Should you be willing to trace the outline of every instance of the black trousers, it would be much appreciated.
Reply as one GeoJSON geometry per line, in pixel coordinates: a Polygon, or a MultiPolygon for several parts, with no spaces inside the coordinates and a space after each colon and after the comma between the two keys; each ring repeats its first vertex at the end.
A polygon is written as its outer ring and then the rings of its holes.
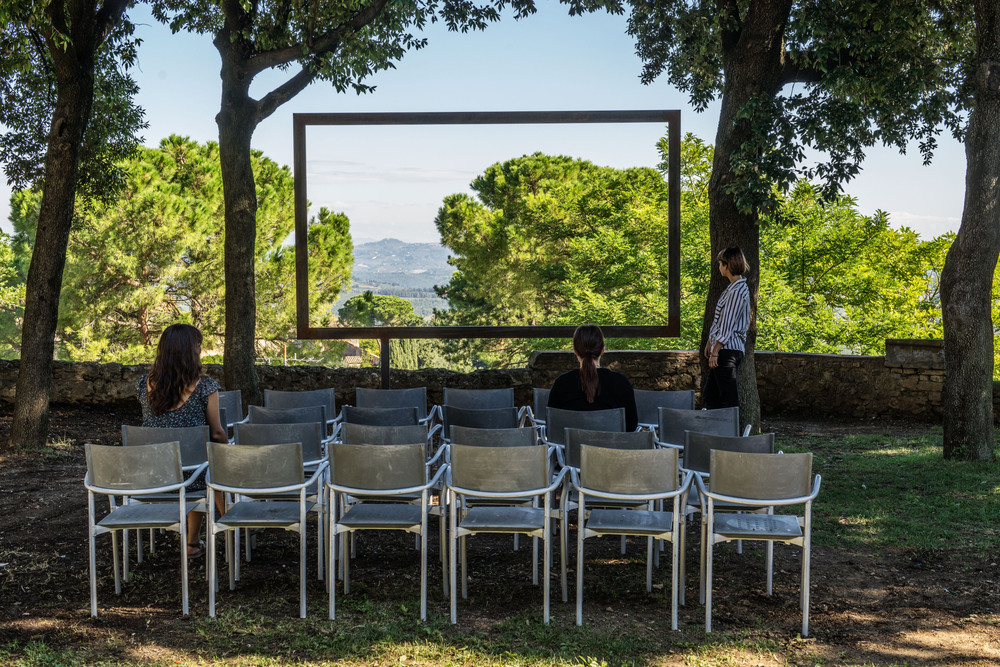
{"type": "Polygon", "coordinates": [[[739,351],[720,348],[717,368],[710,368],[705,388],[703,400],[704,408],[713,409],[739,406],[739,401],[737,375],[737,369],[745,354],[739,351]]]}

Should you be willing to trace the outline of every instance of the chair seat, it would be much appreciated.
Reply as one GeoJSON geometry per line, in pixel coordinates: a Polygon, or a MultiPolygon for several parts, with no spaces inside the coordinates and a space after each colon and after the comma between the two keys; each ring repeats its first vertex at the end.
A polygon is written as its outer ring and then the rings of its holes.
{"type": "Polygon", "coordinates": [[[541,508],[477,506],[469,509],[459,525],[459,528],[477,532],[519,532],[544,529],[545,510],[541,508]]]}
{"type": "MultiPolygon", "coordinates": [[[[145,504],[125,505],[117,508],[98,522],[98,526],[111,530],[155,527],[159,526],[166,527],[179,523],[179,506],[157,503],[145,504]]],[[[194,511],[198,507],[198,503],[186,503],[186,512],[194,511]]]]}
{"type": "Polygon", "coordinates": [[[789,539],[803,536],[802,530],[796,517],[791,516],[748,514],[727,514],[715,515],[715,533],[733,539],[789,539]]]}
{"type": "Polygon", "coordinates": [[[673,527],[673,519],[672,512],[659,512],[639,510],[611,509],[596,509],[591,512],[586,524],[586,530],[598,534],[644,535],[654,536],[672,532],[673,527]]]}
{"type": "Polygon", "coordinates": [[[367,529],[419,529],[422,515],[421,507],[417,505],[381,503],[382,504],[360,504],[351,506],[348,510],[337,522],[338,528],[342,527],[350,530],[367,529]]]}
{"type": "MultiPolygon", "coordinates": [[[[238,502],[229,508],[226,512],[216,523],[221,526],[228,527],[270,527],[290,525],[298,523],[299,519],[299,503],[282,501],[263,501],[261,502],[238,502]]],[[[306,502],[306,512],[311,511],[316,503],[306,502]]]]}

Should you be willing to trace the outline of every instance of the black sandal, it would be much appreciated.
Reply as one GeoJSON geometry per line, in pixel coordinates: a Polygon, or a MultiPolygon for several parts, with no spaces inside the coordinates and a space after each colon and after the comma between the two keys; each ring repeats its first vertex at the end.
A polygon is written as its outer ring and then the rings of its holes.
{"type": "Polygon", "coordinates": [[[204,541],[200,541],[196,543],[188,543],[187,547],[190,549],[194,547],[195,551],[187,551],[187,559],[195,558],[199,557],[203,555],[205,551],[205,545],[204,541]]]}

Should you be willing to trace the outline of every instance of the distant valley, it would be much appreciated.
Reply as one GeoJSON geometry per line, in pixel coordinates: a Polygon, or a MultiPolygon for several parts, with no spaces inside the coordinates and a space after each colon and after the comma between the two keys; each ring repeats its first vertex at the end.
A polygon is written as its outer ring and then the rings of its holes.
{"type": "Polygon", "coordinates": [[[354,246],[354,259],[351,289],[341,295],[334,307],[335,311],[350,297],[369,290],[376,294],[402,297],[412,303],[417,314],[423,317],[430,316],[435,308],[441,310],[447,308],[447,302],[436,295],[433,289],[433,285],[443,285],[449,281],[453,269],[447,262],[450,250],[440,244],[428,243],[408,243],[395,239],[383,239],[379,241],[362,243],[354,246]]]}

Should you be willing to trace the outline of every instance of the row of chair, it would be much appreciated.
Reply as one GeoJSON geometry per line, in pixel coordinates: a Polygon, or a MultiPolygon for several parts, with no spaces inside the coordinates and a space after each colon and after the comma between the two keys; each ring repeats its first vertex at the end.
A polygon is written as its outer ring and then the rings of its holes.
{"type": "MultiPolygon", "coordinates": [[[[454,548],[455,540],[460,538],[463,545],[463,597],[466,591],[464,571],[464,537],[479,532],[525,532],[536,537],[542,536],[545,540],[546,566],[545,572],[549,571],[549,565],[551,557],[551,549],[548,539],[550,533],[548,521],[554,516],[562,517],[564,530],[560,531],[563,547],[561,551],[562,561],[563,599],[566,595],[565,574],[565,537],[567,533],[565,529],[566,520],[574,500],[568,487],[563,490],[563,497],[561,505],[554,513],[551,503],[551,495],[560,485],[567,469],[574,473],[578,468],[580,472],[579,483],[573,475],[574,486],[581,519],[580,518],[581,535],[578,550],[578,558],[582,558],[582,540],[592,535],[603,534],[613,534],[608,527],[609,518],[613,516],[626,519],[625,525],[612,529],[623,535],[630,528],[629,520],[634,521],[639,519],[643,515],[627,513],[635,510],[626,510],[620,509],[612,510],[612,515],[598,513],[598,519],[590,519],[591,523],[584,524],[583,520],[586,515],[584,498],[585,492],[581,489],[588,488],[588,477],[584,471],[588,469],[607,471],[616,470],[610,477],[605,476],[606,482],[593,485],[598,493],[628,495],[635,495],[636,489],[643,493],[649,493],[651,488],[652,480],[659,480],[660,484],[656,487],[658,493],[667,494],[659,498],[674,497],[675,505],[682,502],[683,511],[679,512],[676,508],[672,514],[673,528],[682,527],[685,516],[695,510],[687,501],[687,491],[690,484],[690,477],[686,483],[679,485],[675,465],[673,474],[664,475],[657,473],[650,476],[647,470],[660,470],[663,464],[670,468],[670,462],[664,463],[667,457],[673,455],[673,462],[677,462],[678,452],[675,448],[653,449],[650,445],[651,438],[650,434],[614,434],[597,431],[581,431],[571,428],[567,433],[569,443],[579,443],[578,449],[580,460],[563,461],[563,466],[557,466],[551,461],[554,453],[562,451],[558,445],[551,444],[547,447],[535,447],[533,452],[530,456],[538,457],[544,454],[546,465],[539,465],[538,461],[528,467],[512,465],[502,465],[498,462],[484,464],[480,462],[471,466],[472,473],[462,472],[462,457],[472,457],[477,455],[465,453],[467,449],[475,445],[494,445],[500,442],[508,445],[510,430],[500,431],[485,431],[473,429],[464,429],[459,426],[452,429],[456,444],[448,449],[449,459],[449,464],[447,476],[449,482],[446,493],[446,504],[455,510],[449,515],[452,526],[451,558],[450,556],[452,582],[451,586],[452,604],[452,620],[455,621],[455,597],[456,593],[454,579],[456,575],[454,548]],[[510,498],[510,493],[519,498],[519,504],[523,504],[525,497],[537,496],[544,493],[546,502],[542,502],[543,507],[517,507],[511,508],[519,518],[515,521],[508,521],[498,526],[484,524],[484,518],[498,516],[497,501],[503,498],[510,498]],[[646,466],[640,465],[631,473],[625,473],[615,467],[615,463],[633,457],[659,457],[664,460],[658,463],[649,461],[646,466]],[[476,475],[482,475],[496,471],[503,471],[500,481],[493,481],[492,484],[505,486],[505,490],[499,490],[487,484],[485,489],[481,483],[476,482],[476,475]],[[599,457],[605,452],[618,451],[611,455],[611,462],[601,462],[600,468],[587,465],[585,451],[599,451],[590,457],[599,457]],[[636,487],[621,487],[622,481],[636,480],[636,475],[647,480],[646,486],[640,485],[636,487]],[[477,509],[477,503],[470,505],[464,499],[471,495],[476,495],[478,491],[480,500],[478,506],[489,509],[477,509]],[[542,526],[537,526],[537,521],[533,524],[526,519],[529,515],[542,518],[542,526]],[[558,468],[562,471],[554,478],[551,473],[558,468]],[[483,506],[483,498],[490,499],[494,501],[483,506]],[[664,480],[674,480],[671,485],[663,486],[664,480]],[[454,457],[457,453],[460,461],[456,464],[454,457]],[[622,449],[630,450],[627,455],[622,454],[622,449]],[[518,470],[522,471],[527,477],[519,476],[518,470]],[[530,530],[520,531],[526,526],[531,526],[530,530]],[[613,488],[616,479],[618,486],[613,488]],[[634,453],[643,451],[647,452],[640,454],[634,453]],[[530,493],[537,490],[539,493],[530,493]],[[649,452],[661,452],[655,454],[649,452]],[[508,496],[499,495],[504,493],[508,496]],[[513,489],[509,488],[512,484],[513,489]]],[[[435,476],[430,475],[430,468],[426,467],[433,464],[433,458],[429,464],[426,454],[426,443],[422,438],[424,430],[419,426],[408,434],[399,435],[400,429],[394,429],[387,427],[367,427],[348,424],[345,432],[349,440],[356,437],[364,445],[334,445],[330,452],[330,463],[313,461],[314,467],[313,477],[309,480],[302,480],[303,472],[308,466],[304,457],[301,444],[296,443],[297,455],[288,459],[292,462],[284,467],[270,464],[263,464],[254,458],[269,448],[261,446],[250,448],[233,448],[222,445],[209,445],[209,467],[212,467],[213,451],[215,457],[231,456],[222,452],[240,452],[230,455],[238,457],[241,462],[236,468],[243,472],[250,470],[258,471],[256,477],[252,476],[250,488],[255,490],[254,495],[272,496],[276,493],[285,493],[294,492],[302,494],[299,510],[300,514],[322,505],[321,498],[322,494],[317,492],[318,476],[324,473],[324,466],[331,466],[331,472],[329,490],[333,493],[349,494],[340,498],[349,497],[351,493],[358,494],[360,489],[365,488],[373,495],[390,496],[399,497],[399,494],[419,492],[423,495],[418,504],[420,507],[429,508],[427,495],[442,475],[444,468],[439,469],[435,476]],[[406,450],[407,446],[412,452],[409,456],[414,457],[421,462],[423,466],[422,483],[415,475],[416,467],[410,466],[411,472],[405,489],[401,489],[399,484],[387,480],[394,479],[390,473],[393,467],[385,465],[385,458],[389,456],[393,447],[402,447],[406,450]],[[379,447],[372,447],[372,445],[382,443],[395,442],[401,438],[411,442],[379,447]],[[286,470],[290,476],[297,470],[298,478],[294,479],[290,477],[286,478],[276,474],[280,470],[286,470]],[[352,473],[361,477],[351,477],[351,470],[355,469],[365,471],[371,476],[366,478],[363,474],[357,472],[352,473]],[[311,485],[314,491],[308,496],[305,489],[311,485]],[[276,481],[281,481],[280,488],[274,488],[276,481]],[[354,451],[353,459],[349,451],[354,451]],[[261,484],[265,488],[258,488],[261,484]],[[352,447],[356,449],[344,449],[352,447]],[[352,466],[351,461],[356,463],[352,466]],[[361,433],[356,433],[360,429],[361,433]]],[[[708,457],[710,469],[711,457],[705,455],[714,450],[723,450],[728,448],[745,449],[753,442],[757,442],[756,446],[759,451],[773,451],[773,436],[768,436],[755,438],[731,438],[713,439],[709,436],[702,436],[698,434],[688,432],[687,437],[687,446],[685,450],[684,460],[687,466],[699,466],[689,470],[688,474],[699,473],[703,476],[705,472],[702,463],[708,457]],[[699,448],[699,441],[708,438],[699,448]]],[[[372,527],[381,528],[388,528],[396,525],[386,525],[385,518],[381,519],[381,523],[374,521],[373,517],[385,512],[385,507],[373,509],[364,503],[349,503],[350,509],[345,512],[341,510],[345,507],[342,501],[335,498],[331,504],[334,509],[328,514],[330,523],[329,534],[332,536],[372,527]],[[344,516],[349,516],[349,520],[343,520],[344,516]]],[[[425,616],[426,604],[426,511],[423,515],[415,514],[413,506],[399,505],[390,510],[390,518],[395,517],[398,521],[402,516],[405,529],[420,533],[423,537],[422,547],[423,557],[422,573],[421,616],[425,616]],[[411,522],[415,515],[420,521],[416,523],[411,522]],[[419,522],[420,528],[415,528],[419,522]]],[[[790,533],[791,526],[782,524],[781,529],[785,531],[782,535],[786,541],[803,546],[805,555],[803,559],[803,633],[807,633],[808,595],[808,542],[808,514],[810,498],[806,501],[802,500],[803,493],[795,497],[797,502],[807,502],[807,506],[805,524],[807,528],[804,535],[801,530],[797,535],[790,533]]],[[[708,527],[713,522],[709,520],[703,526],[702,553],[702,566],[701,587],[703,600],[706,592],[705,579],[711,580],[711,546],[724,533],[716,532],[708,527]]],[[[227,519],[229,509],[220,522],[213,522],[215,512],[209,511],[210,523],[210,534],[214,536],[216,532],[249,527],[266,527],[274,524],[272,519],[259,523],[254,523],[247,518],[237,514],[227,519]]],[[[210,488],[217,488],[233,493],[246,492],[248,487],[232,485],[237,480],[229,478],[218,472],[221,468],[216,467],[216,472],[214,476],[209,472],[210,488]]],[[[699,483],[699,505],[704,516],[713,516],[712,505],[713,497],[709,487],[699,483]],[[704,507],[707,501],[710,508],[704,507]]],[[[751,537],[733,537],[734,533],[731,526],[726,539],[760,539],[761,534],[767,540],[776,539],[775,530],[760,532],[760,526],[754,523],[756,532],[751,531],[751,537]]],[[[248,438],[245,434],[255,432],[260,428],[249,424],[235,426],[238,431],[238,438],[241,444],[256,443],[261,441],[248,438]]],[[[488,447],[472,447],[481,451],[496,450],[495,456],[509,457],[514,456],[529,456],[527,449],[515,454],[510,454],[516,450],[508,447],[499,448],[487,446],[488,447]]],[[[520,440],[512,441],[516,444],[532,444],[536,442],[534,429],[513,429],[514,434],[519,432],[520,440]]],[[[93,539],[96,533],[94,529],[93,512],[91,510],[92,576],[92,613],[96,613],[96,592],[93,565],[93,539]]],[[[120,521],[120,511],[117,518],[113,519],[102,520],[99,524],[100,530],[113,530],[117,527],[123,527],[120,521]]],[[[230,550],[230,579],[232,587],[238,575],[238,559],[230,550]]],[[[711,584],[707,585],[706,616],[706,629],[710,629],[711,584]]],[[[92,481],[93,489],[106,488],[116,488],[115,493],[111,495],[122,495],[122,489],[120,484],[107,485],[92,481]]],[[[210,573],[210,579],[214,581],[214,539],[209,541],[210,557],[209,561],[210,573]]],[[[672,576],[675,583],[678,575],[678,565],[676,556],[678,541],[674,536],[674,554],[672,576]]],[[[348,564],[349,560],[346,556],[341,560],[344,572],[345,590],[349,590],[348,564]]],[[[184,518],[178,516],[175,508],[171,525],[180,530],[184,528],[184,518]]],[[[187,612],[186,575],[186,559],[183,559],[182,574],[184,581],[184,607],[187,612]]],[[[304,515],[303,513],[299,521],[294,522],[294,529],[300,529],[300,536],[304,543],[304,515]]],[[[331,618],[334,613],[334,581],[329,581],[331,618]]],[[[662,530],[664,517],[660,515],[659,520],[662,524],[657,527],[655,521],[653,525],[657,530],[654,536],[660,539],[665,537],[662,530]]],[[[578,583],[578,622],[580,622],[580,610],[582,602],[582,578],[578,583]]],[[[181,491],[178,501],[189,511],[192,507],[190,501],[184,498],[185,494],[181,491]]],[[[756,505],[768,508],[780,503],[763,502],[758,494],[756,505]]],[[[118,578],[117,547],[115,551],[116,560],[115,564],[116,590],[121,590],[118,578]]],[[[545,611],[545,618],[548,619],[548,579],[546,576],[545,611]]],[[[674,602],[673,617],[676,622],[676,608],[677,586],[672,586],[674,602]]],[[[334,551],[331,547],[329,551],[330,564],[329,570],[334,572],[334,551]]],[[[240,506],[240,512],[245,512],[250,505],[238,502],[233,505],[233,510],[240,506]]],[[[321,551],[323,546],[322,530],[323,526],[322,511],[320,511],[321,522],[319,522],[321,534],[319,540],[321,551]]],[[[214,614],[214,584],[211,589],[210,600],[210,608],[214,614]]],[[[770,552],[769,548],[768,555],[768,588],[770,593],[770,552]]],[[[88,465],[88,479],[98,473],[88,465]]],[[[300,555],[302,559],[302,586],[304,586],[304,553],[300,555]]],[[[128,442],[128,431],[138,427],[126,427],[124,435],[128,442]]],[[[209,493],[208,506],[212,506],[215,498],[209,493]]],[[[169,484],[185,484],[185,482],[172,479],[169,484]]],[[[148,493],[162,493],[163,488],[156,488],[148,493]]],[[[565,458],[569,460],[571,448],[567,446],[565,458]]],[[[302,612],[304,615],[304,588],[302,588],[302,612]]],[[[582,566],[578,566],[578,577],[582,577],[582,566]]],[[[124,525],[124,527],[137,527],[133,522],[124,525]]],[[[683,577],[683,559],[680,563],[681,576],[683,577]]],[[[678,543],[683,550],[683,536],[678,543]]],[[[180,444],[177,445],[178,459],[180,456],[180,444]]],[[[814,490],[818,492],[818,477],[814,490]]],[[[313,432],[317,429],[319,425],[313,424],[313,432]]],[[[295,517],[285,516],[284,520],[288,520],[295,517]]],[[[92,459],[88,452],[88,464],[92,459]]],[[[594,473],[591,473],[589,479],[594,479],[594,473]]],[[[725,502],[740,502],[731,499],[725,502]]],[[[774,528],[770,523],[765,528],[774,528]]],[[[767,475],[759,479],[770,479],[767,475]]],[[[134,432],[132,439],[135,445],[135,437],[134,432]]],[[[715,493],[723,493],[716,488],[715,493]]],[[[300,436],[304,435],[306,431],[301,431],[300,436]]],[[[603,503],[608,501],[605,495],[603,503]]],[[[235,548],[238,554],[238,542],[235,548]]],[[[322,561],[322,550],[319,557],[322,561]]],[[[145,491],[138,495],[146,495],[145,491]]],[[[131,451],[138,451],[135,447],[131,451]]],[[[768,500],[775,500],[769,496],[768,500]]],[[[671,536],[675,535],[672,529],[671,536]]],[[[186,487],[180,486],[178,490],[186,487]]],[[[117,513],[112,512],[111,517],[117,513]]],[[[684,535],[682,530],[679,535],[684,535]]],[[[143,450],[147,448],[137,448],[143,450]]],[[[537,582],[537,572],[535,576],[537,582]]]]}

